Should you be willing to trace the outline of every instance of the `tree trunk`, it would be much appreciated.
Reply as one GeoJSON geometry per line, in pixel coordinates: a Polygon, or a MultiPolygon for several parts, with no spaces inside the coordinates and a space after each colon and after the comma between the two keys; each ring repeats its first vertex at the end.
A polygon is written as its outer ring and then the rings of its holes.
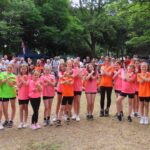
{"type": "Polygon", "coordinates": [[[95,57],[96,53],[96,48],[95,50],[96,46],[96,42],[94,36],[95,35],[91,32],[90,31],[91,41],[91,56],[94,57],[95,57]]]}
{"type": "Polygon", "coordinates": [[[96,56],[96,48],[95,50],[96,44],[94,43],[92,43],[91,48],[91,56],[94,57],[96,56]]]}

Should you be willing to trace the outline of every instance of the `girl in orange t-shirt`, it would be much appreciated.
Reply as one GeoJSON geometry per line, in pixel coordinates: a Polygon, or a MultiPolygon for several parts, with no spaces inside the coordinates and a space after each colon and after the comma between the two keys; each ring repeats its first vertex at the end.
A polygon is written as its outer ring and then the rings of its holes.
{"type": "MultiPolygon", "coordinates": [[[[132,111],[132,116],[136,117],[140,116],[139,109],[139,99],[138,92],[139,88],[138,90],[139,86],[139,83],[137,82],[137,78],[136,78],[135,83],[135,95],[133,101],[132,107],[134,107],[132,109],[133,113],[132,111]]],[[[139,74],[140,72],[140,64],[139,60],[136,60],[134,66],[135,64],[135,73],[137,77],[138,72],[139,74]]]]}
{"type": "Polygon", "coordinates": [[[140,111],[141,115],[140,124],[147,124],[149,123],[148,118],[149,107],[150,97],[150,73],[146,70],[148,70],[148,64],[145,62],[144,61],[141,65],[141,73],[139,73],[137,77],[137,81],[139,82],[139,91],[140,105],[140,109],[141,113],[140,111]]]}
{"type": "MultiPolygon", "coordinates": [[[[66,113],[66,109],[67,109],[67,113],[70,114],[71,112],[72,105],[73,101],[74,93],[73,82],[74,84],[74,78],[72,76],[72,69],[70,67],[66,67],[66,71],[65,71],[63,76],[61,80],[62,88],[62,94],[63,98],[62,99],[60,111],[58,117],[56,124],[57,126],[61,125],[61,120],[63,113],[66,113]]],[[[70,119],[68,115],[67,117],[67,121],[70,121],[70,119]]]]}
{"type": "Polygon", "coordinates": [[[109,115],[109,110],[111,103],[111,99],[112,87],[113,83],[112,82],[113,72],[114,70],[111,64],[110,65],[110,61],[108,57],[105,58],[104,66],[102,66],[100,71],[101,71],[100,89],[101,99],[100,103],[101,107],[100,117],[107,116],[109,115]],[[107,93],[107,106],[104,112],[105,97],[105,93],[107,93]]]}
{"type": "Polygon", "coordinates": [[[43,71],[43,67],[41,63],[41,61],[42,60],[38,59],[36,65],[34,69],[40,73],[44,72],[43,71]]]}
{"type": "Polygon", "coordinates": [[[62,61],[59,65],[58,79],[57,88],[57,101],[55,114],[55,118],[53,118],[54,123],[56,120],[57,122],[58,116],[58,114],[59,112],[62,99],[62,84],[60,83],[62,78],[63,78],[63,75],[65,71],[65,66],[67,65],[63,62],[62,61]]]}

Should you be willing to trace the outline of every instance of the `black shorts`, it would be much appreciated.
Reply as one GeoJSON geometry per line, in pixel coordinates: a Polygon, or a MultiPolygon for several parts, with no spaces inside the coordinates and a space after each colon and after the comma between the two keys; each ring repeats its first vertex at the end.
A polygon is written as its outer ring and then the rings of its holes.
{"type": "Polygon", "coordinates": [[[64,96],[62,99],[61,105],[67,105],[65,104],[72,105],[73,101],[73,98],[75,97],[71,96],[66,97],[68,96],[64,96]]]}
{"type": "Polygon", "coordinates": [[[51,99],[55,98],[53,97],[43,96],[43,100],[51,99]]]}
{"type": "Polygon", "coordinates": [[[137,95],[138,97],[139,92],[137,91],[136,90],[135,95],[137,95]]]}
{"type": "Polygon", "coordinates": [[[135,94],[136,93],[125,93],[121,92],[120,95],[124,97],[128,96],[128,98],[133,99],[135,94]]]}
{"type": "Polygon", "coordinates": [[[57,90],[57,94],[60,95],[62,95],[62,92],[58,92],[57,90]]]}
{"type": "Polygon", "coordinates": [[[140,97],[140,101],[143,102],[150,102],[150,97],[140,97]]]}
{"type": "Polygon", "coordinates": [[[121,91],[119,90],[115,90],[115,93],[120,94],[121,94],[121,91]]]}
{"type": "Polygon", "coordinates": [[[85,92],[85,94],[96,94],[96,92],[85,92]]]}
{"type": "Polygon", "coordinates": [[[2,98],[3,103],[4,102],[8,102],[10,100],[15,100],[17,98],[15,97],[11,98],[2,98]]]}
{"type": "Polygon", "coordinates": [[[19,100],[18,99],[19,105],[24,105],[24,104],[28,105],[29,101],[29,99],[25,100],[19,100]]]}
{"type": "Polygon", "coordinates": [[[80,91],[74,91],[74,96],[81,95],[83,93],[80,91]]]}

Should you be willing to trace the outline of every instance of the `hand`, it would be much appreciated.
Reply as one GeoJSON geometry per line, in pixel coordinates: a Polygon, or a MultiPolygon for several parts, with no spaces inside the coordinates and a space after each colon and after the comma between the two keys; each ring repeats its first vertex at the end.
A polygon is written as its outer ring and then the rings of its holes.
{"type": "Polygon", "coordinates": [[[7,78],[2,81],[5,83],[8,81],[8,78],[7,78]]]}
{"type": "Polygon", "coordinates": [[[39,88],[40,87],[40,83],[37,83],[37,87],[39,88]]]}
{"type": "Polygon", "coordinates": [[[28,79],[27,75],[24,75],[23,78],[25,81],[28,79]]]}
{"type": "Polygon", "coordinates": [[[67,72],[64,72],[63,76],[65,76],[63,77],[67,76],[67,72]]]}
{"type": "Polygon", "coordinates": [[[93,75],[94,74],[94,70],[92,70],[91,74],[93,75]]]}
{"type": "Polygon", "coordinates": [[[44,81],[46,82],[50,81],[46,78],[44,78],[44,81]]]}

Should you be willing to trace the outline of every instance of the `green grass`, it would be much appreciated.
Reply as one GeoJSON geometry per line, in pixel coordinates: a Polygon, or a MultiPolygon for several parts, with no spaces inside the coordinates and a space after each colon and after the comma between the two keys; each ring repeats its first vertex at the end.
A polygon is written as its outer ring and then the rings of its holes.
{"type": "Polygon", "coordinates": [[[61,145],[56,143],[51,143],[50,141],[48,142],[49,141],[46,141],[42,142],[31,142],[29,145],[28,143],[27,150],[61,150],[61,145]]]}

